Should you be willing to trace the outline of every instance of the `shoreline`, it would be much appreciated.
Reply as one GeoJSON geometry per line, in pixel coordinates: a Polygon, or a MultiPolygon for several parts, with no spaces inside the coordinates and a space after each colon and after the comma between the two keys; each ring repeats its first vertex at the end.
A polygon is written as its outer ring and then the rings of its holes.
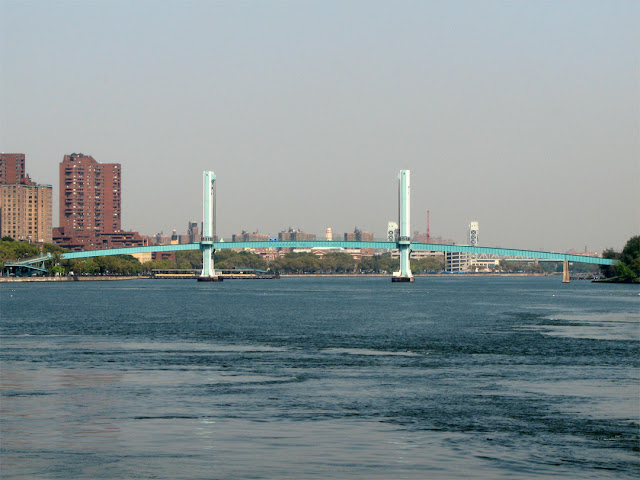
{"type": "MultiPolygon", "coordinates": [[[[88,276],[70,276],[48,277],[0,277],[0,283],[68,282],[81,281],[104,281],[145,280],[167,280],[163,278],[154,278],[148,275],[138,276],[88,276]]],[[[547,274],[535,273],[531,274],[527,273],[477,273],[455,274],[446,274],[439,273],[435,274],[417,274],[413,277],[424,278],[436,277],[459,278],[482,277],[529,277],[552,276],[547,274]]],[[[374,277],[386,277],[391,278],[392,274],[373,274],[351,273],[349,274],[280,274],[280,278],[306,278],[329,277],[339,278],[374,277]]],[[[185,280],[193,280],[196,278],[182,278],[185,280]]],[[[230,281],[235,278],[229,278],[230,281]]]]}
{"type": "MultiPolygon", "coordinates": [[[[466,273],[462,274],[458,273],[449,274],[438,273],[434,274],[414,274],[413,276],[417,278],[442,277],[458,278],[477,277],[510,277],[549,276],[555,276],[542,273],[535,273],[531,274],[525,273],[466,273]]],[[[392,274],[364,274],[361,273],[357,274],[280,274],[280,278],[295,277],[386,277],[391,278],[392,274]]]]}
{"type": "Polygon", "coordinates": [[[148,276],[61,276],[59,277],[0,277],[0,283],[18,283],[41,282],[63,282],[86,281],[116,281],[127,280],[148,279],[148,276]]]}

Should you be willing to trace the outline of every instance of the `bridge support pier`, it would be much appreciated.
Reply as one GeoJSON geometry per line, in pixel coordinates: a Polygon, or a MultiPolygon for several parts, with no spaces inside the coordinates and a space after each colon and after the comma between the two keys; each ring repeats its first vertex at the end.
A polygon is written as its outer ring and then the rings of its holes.
{"type": "Polygon", "coordinates": [[[213,256],[214,251],[213,243],[215,232],[215,181],[216,177],[213,171],[205,171],[203,174],[203,194],[204,198],[203,207],[203,229],[201,243],[200,243],[203,256],[203,269],[200,276],[198,277],[198,281],[214,282],[215,281],[222,281],[222,277],[216,275],[215,270],[213,256]]]}
{"type": "Polygon", "coordinates": [[[569,261],[565,260],[564,262],[563,260],[563,278],[562,282],[565,283],[570,283],[569,261]]]}
{"type": "Polygon", "coordinates": [[[411,271],[410,264],[411,241],[410,240],[410,170],[401,170],[398,177],[399,181],[399,234],[398,245],[400,257],[400,268],[399,272],[394,272],[392,278],[392,282],[414,282],[414,278],[411,271]]]}
{"type": "Polygon", "coordinates": [[[412,274],[410,267],[410,254],[411,250],[409,241],[399,241],[400,265],[400,272],[394,272],[394,275],[392,277],[392,282],[414,282],[415,280],[412,274]]]}

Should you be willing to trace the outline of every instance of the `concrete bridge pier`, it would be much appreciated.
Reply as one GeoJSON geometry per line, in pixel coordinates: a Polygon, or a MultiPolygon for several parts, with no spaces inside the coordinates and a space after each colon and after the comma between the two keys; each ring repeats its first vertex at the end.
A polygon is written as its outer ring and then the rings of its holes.
{"type": "Polygon", "coordinates": [[[564,262],[563,260],[563,278],[562,282],[565,283],[570,283],[569,261],[565,260],[564,262]]]}
{"type": "Polygon", "coordinates": [[[213,171],[205,171],[203,174],[203,194],[204,198],[203,207],[203,229],[201,243],[200,243],[203,256],[203,269],[201,274],[198,278],[198,281],[204,281],[209,282],[222,281],[222,277],[217,275],[215,271],[213,256],[214,251],[213,244],[215,229],[215,181],[216,177],[213,171]]]}
{"type": "Polygon", "coordinates": [[[392,282],[414,282],[415,280],[412,274],[410,267],[410,254],[411,250],[410,245],[410,241],[406,240],[399,241],[400,265],[400,272],[394,272],[394,275],[392,277],[392,282]]]}

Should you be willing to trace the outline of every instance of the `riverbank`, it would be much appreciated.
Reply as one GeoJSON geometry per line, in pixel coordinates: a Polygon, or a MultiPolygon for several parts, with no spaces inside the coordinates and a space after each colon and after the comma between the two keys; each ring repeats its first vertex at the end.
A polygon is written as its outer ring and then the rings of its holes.
{"type": "Polygon", "coordinates": [[[109,281],[128,280],[145,279],[150,278],[147,276],[60,276],[56,277],[0,277],[0,283],[13,283],[36,282],[62,282],[85,281],[109,281]]]}
{"type": "MultiPolygon", "coordinates": [[[[155,280],[164,279],[168,279],[163,277],[155,278],[147,275],[133,276],[110,276],[112,275],[98,276],[83,275],[81,276],[37,277],[0,277],[0,283],[46,282],[100,281],[115,281],[126,280],[149,279],[155,280]]],[[[453,274],[437,273],[435,274],[415,274],[414,276],[418,278],[442,277],[455,278],[486,277],[530,277],[551,276],[554,274],[534,273],[479,273],[453,274]]],[[[368,277],[386,277],[390,278],[391,274],[373,274],[353,273],[321,274],[313,273],[315,274],[280,274],[280,278],[306,278],[329,277],[339,278],[368,277]]],[[[194,280],[196,277],[173,277],[170,279],[179,279],[194,280]]],[[[224,279],[240,279],[247,277],[233,276],[225,276],[224,279]]]]}
{"type": "Polygon", "coordinates": [[[597,279],[593,280],[593,283],[600,283],[621,284],[640,284],[640,278],[633,279],[627,280],[621,280],[616,277],[612,277],[614,278],[607,278],[597,279]]]}
{"type": "MultiPolygon", "coordinates": [[[[414,277],[419,278],[442,277],[456,278],[475,277],[528,277],[551,276],[551,275],[543,273],[452,273],[437,273],[433,274],[414,274],[414,277]]],[[[392,275],[387,273],[381,274],[347,273],[349,274],[280,274],[280,278],[307,277],[387,277],[391,278],[392,275]]]]}

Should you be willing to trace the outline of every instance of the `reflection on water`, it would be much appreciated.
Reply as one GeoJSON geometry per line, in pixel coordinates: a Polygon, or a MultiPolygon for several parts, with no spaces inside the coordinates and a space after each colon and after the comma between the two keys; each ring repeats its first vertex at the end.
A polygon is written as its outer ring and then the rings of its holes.
{"type": "Polygon", "coordinates": [[[549,324],[524,327],[539,330],[542,334],[577,338],[585,338],[607,340],[640,340],[640,314],[610,312],[608,313],[567,313],[555,318],[550,318],[549,324]]]}

